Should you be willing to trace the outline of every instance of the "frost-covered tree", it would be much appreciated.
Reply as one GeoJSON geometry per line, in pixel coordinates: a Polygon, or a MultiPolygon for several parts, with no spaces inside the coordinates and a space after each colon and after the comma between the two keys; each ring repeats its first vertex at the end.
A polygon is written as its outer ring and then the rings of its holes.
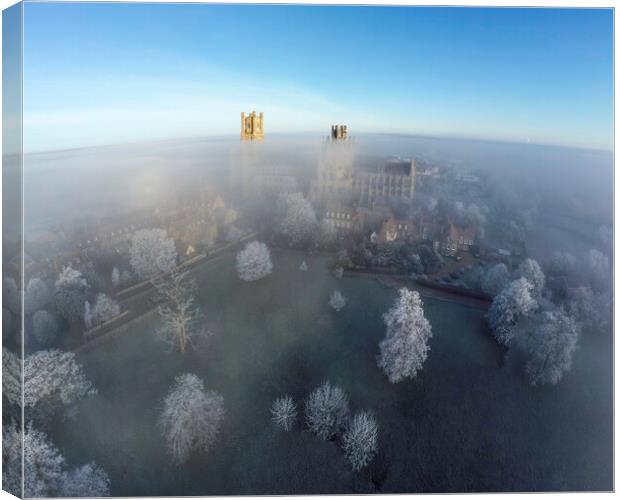
{"type": "Polygon", "coordinates": [[[579,328],[574,319],[561,310],[545,311],[531,318],[526,325],[519,329],[518,343],[523,346],[527,355],[525,370],[531,384],[538,385],[547,383],[554,384],[560,381],[563,375],[571,369],[573,355],[576,349],[579,335],[579,328]]]}
{"type": "Polygon", "coordinates": [[[83,316],[85,328],[88,329],[92,328],[93,324],[93,314],[91,306],[89,301],[86,301],[84,305],[84,316],[83,316]]]}
{"type": "Polygon", "coordinates": [[[532,312],[537,308],[537,302],[533,297],[533,286],[526,278],[520,278],[511,282],[495,297],[487,315],[488,322],[498,342],[504,345],[508,345],[514,336],[514,327],[520,319],[532,312]]]}
{"type": "Polygon", "coordinates": [[[330,439],[345,429],[349,415],[349,404],[347,396],[341,387],[337,386],[332,386],[329,381],[325,381],[322,385],[315,389],[308,397],[305,402],[305,418],[308,428],[314,433],[324,440],[330,439]]]}
{"type": "Polygon", "coordinates": [[[69,322],[76,322],[82,319],[84,310],[84,304],[86,300],[89,286],[86,280],[80,271],[74,269],[70,266],[63,269],[55,283],[55,288],[54,297],[57,309],[69,322]]]}
{"type": "Polygon", "coordinates": [[[553,276],[564,276],[571,275],[575,271],[577,260],[575,256],[567,252],[555,251],[548,263],[547,268],[549,274],[553,276]]]}
{"type": "Polygon", "coordinates": [[[13,320],[11,312],[7,308],[2,308],[2,329],[3,339],[6,343],[12,330],[13,320]]]}
{"type": "Polygon", "coordinates": [[[28,425],[23,433],[14,425],[3,426],[3,488],[21,497],[22,487],[22,445],[23,447],[23,463],[24,497],[36,498],[58,496],[62,488],[65,478],[65,460],[55,446],[48,440],[46,435],[28,425]]]}
{"type": "Polygon", "coordinates": [[[240,241],[243,236],[243,232],[238,228],[235,226],[231,226],[228,230],[225,239],[227,243],[236,243],[240,241]]]}
{"type": "Polygon", "coordinates": [[[271,259],[271,254],[266,244],[255,240],[247,244],[236,256],[236,267],[239,277],[245,281],[256,281],[268,275],[273,271],[273,267],[271,259]]]}
{"type": "Polygon", "coordinates": [[[504,263],[498,263],[487,270],[482,277],[481,282],[481,287],[484,292],[490,295],[494,296],[501,292],[501,290],[510,282],[508,269],[504,263]]]}
{"type": "Polygon", "coordinates": [[[21,407],[22,389],[21,383],[22,369],[20,359],[16,354],[6,348],[2,348],[2,396],[10,403],[21,407]]]}
{"type": "Polygon", "coordinates": [[[397,299],[392,307],[383,317],[386,327],[386,335],[379,345],[380,353],[377,358],[377,364],[385,373],[393,384],[408,378],[414,378],[428,356],[429,347],[428,342],[432,335],[431,325],[424,316],[423,303],[418,292],[409,290],[405,288],[401,288],[397,299]]]}
{"type": "Polygon", "coordinates": [[[112,319],[120,314],[120,307],[118,303],[105,294],[101,293],[97,295],[95,303],[92,309],[92,315],[93,319],[96,324],[101,324],[112,319]]]}
{"type": "Polygon", "coordinates": [[[120,282],[122,286],[126,286],[130,284],[134,279],[130,270],[124,269],[126,270],[121,271],[120,278],[120,282]]]}
{"type": "Polygon", "coordinates": [[[34,313],[32,323],[34,336],[41,346],[46,346],[52,343],[55,339],[58,333],[59,329],[58,323],[52,314],[45,310],[41,310],[34,313]]]}
{"type": "Polygon", "coordinates": [[[532,286],[532,292],[534,296],[539,297],[545,285],[545,276],[537,261],[528,258],[521,262],[516,271],[516,278],[525,278],[532,286]]]}
{"type": "Polygon", "coordinates": [[[456,201],[451,208],[450,214],[455,223],[462,226],[482,226],[486,224],[486,218],[479,206],[473,203],[466,207],[463,203],[456,201]]]}
{"type": "MultiPolygon", "coordinates": [[[[26,408],[34,408],[45,406],[48,411],[53,411],[62,406],[69,406],[82,398],[95,392],[91,384],[86,377],[82,367],[75,359],[75,354],[52,349],[39,351],[25,357],[23,377],[24,381],[24,404],[26,408]]],[[[21,406],[20,377],[21,373],[20,364],[15,355],[6,349],[3,349],[3,386],[7,400],[16,405],[21,406]]]]}
{"type": "Polygon", "coordinates": [[[202,381],[193,374],[182,374],[176,378],[174,385],[164,400],[164,410],[160,418],[160,423],[162,427],[168,449],[172,456],[174,463],[179,465],[185,462],[192,451],[197,450],[208,451],[214,443],[219,432],[225,414],[223,397],[214,391],[206,391],[202,381]]]}
{"type": "Polygon", "coordinates": [[[608,257],[601,252],[595,249],[590,249],[584,258],[584,268],[588,278],[594,289],[598,291],[604,291],[609,288],[612,280],[612,275],[608,257]]]}
{"type": "Polygon", "coordinates": [[[297,414],[296,406],[293,400],[290,396],[284,396],[276,399],[273,403],[271,409],[272,419],[274,423],[282,427],[286,431],[290,431],[294,424],[297,414]]]}
{"type": "Polygon", "coordinates": [[[308,266],[305,260],[303,260],[299,267],[299,270],[303,272],[304,272],[308,271],[308,266]]]}
{"type": "Polygon", "coordinates": [[[581,287],[570,291],[568,295],[568,302],[567,307],[570,314],[580,325],[583,330],[602,330],[608,328],[611,324],[613,317],[612,307],[613,303],[610,293],[597,293],[586,287],[581,287]]]}
{"type": "Polygon", "coordinates": [[[468,224],[473,225],[480,226],[484,226],[487,221],[482,209],[475,203],[471,203],[465,211],[465,217],[468,224]]]}
{"type": "Polygon", "coordinates": [[[372,460],[377,453],[378,445],[378,427],[375,418],[370,412],[362,411],[355,415],[347,430],[343,436],[342,445],[345,455],[350,462],[354,471],[358,471],[367,466],[372,460]]]}
{"type": "Polygon", "coordinates": [[[3,280],[3,306],[8,309],[15,314],[21,315],[21,309],[20,294],[16,282],[13,278],[9,277],[5,277],[3,280]]]}
{"type": "Polygon", "coordinates": [[[24,433],[14,425],[3,426],[3,488],[18,496],[22,496],[22,445],[23,447],[23,471],[24,489],[23,496],[31,498],[54,497],[93,497],[109,496],[109,479],[106,473],[100,467],[93,463],[82,466],[70,471],[66,471],[66,463],[64,458],[56,447],[50,442],[45,434],[35,429],[29,424],[25,429],[24,433]]]}
{"type": "Polygon", "coordinates": [[[324,220],[319,223],[317,231],[317,242],[320,246],[327,247],[331,245],[336,241],[337,237],[337,233],[335,228],[328,220],[324,220]]]}
{"type": "Polygon", "coordinates": [[[29,281],[24,294],[24,309],[26,314],[30,314],[43,308],[51,301],[51,293],[46,283],[42,280],[38,278],[31,278],[29,281]]]}
{"type": "Polygon", "coordinates": [[[168,237],[166,230],[161,229],[145,229],[137,231],[133,236],[130,253],[130,264],[138,276],[143,279],[152,279],[160,274],[170,272],[176,265],[177,257],[177,253],[173,238],[168,237]]]}
{"type": "Polygon", "coordinates": [[[102,497],[110,495],[110,481],[106,472],[94,462],[91,462],[75,468],[68,472],[62,485],[61,496],[66,497],[102,497]]]}
{"type": "Polygon", "coordinates": [[[112,271],[111,276],[111,281],[114,288],[118,288],[121,282],[121,275],[119,269],[115,266],[112,271]]]}
{"type": "Polygon", "coordinates": [[[329,306],[338,312],[346,305],[346,299],[340,290],[334,290],[331,294],[328,302],[329,306]]]}
{"type": "Polygon", "coordinates": [[[317,226],[317,221],[314,209],[308,200],[304,198],[303,193],[293,193],[283,194],[278,197],[277,206],[278,219],[275,228],[276,232],[288,238],[291,243],[295,245],[308,243],[315,237],[317,226]]]}
{"type": "Polygon", "coordinates": [[[207,334],[204,322],[204,316],[195,302],[195,297],[197,290],[196,283],[193,279],[189,279],[187,271],[182,272],[176,271],[165,278],[156,281],[155,285],[161,298],[165,301],[158,309],[162,324],[158,332],[161,339],[170,345],[173,350],[177,349],[183,354],[188,347],[193,347],[193,342],[196,338],[207,334]]]}

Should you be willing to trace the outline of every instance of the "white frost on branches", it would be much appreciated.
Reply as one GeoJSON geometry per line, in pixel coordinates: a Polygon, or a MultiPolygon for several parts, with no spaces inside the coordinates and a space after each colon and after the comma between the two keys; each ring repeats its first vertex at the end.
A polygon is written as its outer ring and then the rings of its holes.
{"type": "Polygon", "coordinates": [[[236,256],[236,269],[241,280],[248,281],[256,281],[270,274],[273,270],[270,251],[266,244],[255,240],[247,244],[236,256]]]}
{"type": "Polygon", "coordinates": [[[21,406],[21,382],[22,378],[20,358],[12,352],[5,348],[2,348],[2,391],[3,397],[7,399],[10,403],[21,406]]]}
{"type": "Polygon", "coordinates": [[[176,265],[177,257],[177,253],[173,238],[168,237],[166,230],[161,229],[145,229],[137,231],[133,236],[130,254],[130,264],[138,276],[143,279],[150,279],[160,274],[170,272],[176,265]]]}
{"type": "Polygon", "coordinates": [[[74,269],[70,266],[63,269],[55,283],[55,292],[54,297],[56,305],[59,311],[68,321],[73,322],[82,318],[86,299],[86,294],[89,286],[86,280],[80,271],[74,269]]]}
{"type": "Polygon", "coordinates": [[[349,415],[349,404],[347,396],[341,387],[337,386],[332,386],[329,381],[326,381],[311,393],[305,401],[305,418],[308,428],[322,439],[327,440],[331,438],[345,429],[349,415]]]}
{"type": "Polygon", "coordinates": [[[514,335],[514,327],[520,319],[526,316],[538,307],[537,301],[533,297],[533,286],[528,280],[522,277],[509,283],[500,294],[495,297],[487,315],[488,322],[498,342],[508,346],[514,335]]]}
{"type": "Polygon", "coordinates": [[[362,411],[355,415],[349,427],[343,436],[342,445],[345,455],[350,462],[354,471],[358,471],[367,466],[372,460],[377,453],[378,443],[378,427],[375,418],[370,412],[362,411]]]}
{"type": "Polygon", "coordinates": [[[46,346],[53,342],[59,330],[58,323],[53,315],[47,311],[41,310],[34,313],[32,322],[33,326],[33,334],[41,346],[46,346]]]}
{"type": "Polygon", "coordinates": [[[109,479],[105,471],[94,463],[87,464],[70,471],[66,471],[66,463],[64,458],[56,447],[50,442],[45,434],[36,430],[29,424],[25,429],[24,435],[15,425],[5,425],[3,429],[3,488],[18,496],[22,496],[22,445],[23,447],[23,462],[24,496],[31,498],[54,497],[96,497],[109,496],[109,479]]]}
{"type": "Polygon", "coordinates": [[[532,291],[535,296],[540,296],[545,284],[545,276],[537,261],[528,258],[521,262],[516,271],[516,278],[525,278],[532,286],[532,291]]]}
{"type": "Polygon", "coordinates": [[[346,299],[340,290],[334,290],[330,296],[328,305],[338,312],[346,305],[346,299]]]}
{"type": "Polygon", "coordinates": [[[509,273],[505,263],[498,263],[486,271],[481,281],[481,287],[484,292],[492,296],[496,295],[509,283],[509,273]]]}
{"type": "Polygon", "coordinates": [[[575,271],[577,260],[571,253],[556,251],[553,254],[548,264],[548,272],[554,276],[564,276],[571,275],[575,271]]]}
{"type": "Polygon", "coordinates": [[[591,248],[584,258],[584,267],[588,278],[594,289],[598,291],[606,291],[610,286],[613,278],[609,262],[609,258],[599,251],[591,248]]]}
{"type": "Polygon", "coordinates": [[[204,316],[199,307],[195,304],[196,284],[194,280],[187,279],[188,271],[180,272],[175,271],[165,278],[154,282],[160,296],[165,302],[157,308],[163,324],[158,331],[160,338],[169,344],[172,349],[178,349],[181,353],[185,352],[188,346],[193,347],[193,341],[196,337],[208,334],[204,325],[204,316]]]}
{"type": "Polygon", "coordinates": [[[214,391],[205,391],[203,383],[199,378],[192,374],[183,374],[177,377],[174,385],[166,397],[164,403],[164,410],[160,418],[160,423],[162,427],[168,449],[172,456],[175,464],[179,465],[185,462],[192,451],[197,449],[207,452],[215,442],[225,414],[223,397],[214,391]]]}
{"type": "Polygon", "coordinates": [[[24,435],[15,425],[3,426],[3,488],[21,497],[22,487],[22,444],[23,448],[24,469],[23,473],[25,497],[38,498],[58,495],[62,487],[65,477],[64,467],[66,462],[56,447],[48,441],[45,434],[34,429],[30,426],[26,427],[24,435]]]}
{"type": "Polygon", "coordinates": [[[109,496],[110,481],[106,472],[94,462],[77,467],[67,473],[62,488],[62,497],[94,497],[109,496]]]}
{"type": "Polygon", "coordinates": [[[98,325],[110,320],[120,314],[120,307],[118,303],[105,294],[101,293],[96,296],[96,301],[92,309],[92,316],[94,323],[98,325]]]}
{"type": "Polygon", "coordinates": [[[121,278],[119,270],[117,267],[114,267],[111,274],[111,281],[114,288],[118,288],[121,282],[121,278]]]}
{"type": "Polygon", "coordinates": [[[423,304],[418,292],[400,288],[399,296],[393,306],[383,317],[386,327],[386,338],[379,343],[380,353],[377,359],[378,366],[382,368],[392,383],[396,383],[408,378],[414,378],[422,366],[428,355],[429,348],[428,343],[432,335],[431,325],[424,315],[423,304]]]}
{"type": "Polygon", "coordinates": [[[293,400],[290,396],[284,396],[276,399],[273,403],[271,409],[272,419],[274,423],[282,427],[286,431],[290,431],[294,424],[297,414],[296,406],[293,400]]]}
{"type": "Polygon", "coordinates": [[[312,240],[316,232],[317,226],[317,221],[314,209],[308,200],[305,199],[302,193],[297,192],[279,195],[277,202],[277,209],[280,216],[275,228],[276,232],[288,238],[292,244],[308,243],[312,240]]]}
{"type": "Polygon", "coordinates": [[[519,334],[519,340],[525,349],[528,358],[525,366],[525,370],[531,384],[536,385],[548,383],[557,384],[561,379],[564,373],[571,369],[573,355],[576,349],[579,335],[579,329],[574,319],[560,310],[546,311],[533,318],[519,334]]]}
{"type": "Polygon", "coordinates": [[[15,314],[21,314],[21,308],[20,293],[15,280],[10,277],[4,277],[3,280],[3,288],[2,292],[3,298],[3,307],[5,307],[15,314]]]}
{"type": "Polygon", "coordinates": [[[25,314],[31,314],[34,312],[44,308],[49,302],[51,298],[50,290],[44,281],[38,278],[31,278],[29,281],[24,294],[24,306],[25,314]]]}
{"type": "MultiPolygon", "coordinates": [[[[86,396],[95,392],[85,375],[81,365],[76,362],[74,353],[55,350],[43,350],[27,356],[24,361],[24,403],[26,408],[35,407],[43,400],[59,402],[64,405],[69,405],[86,396]]],[[[5,395],[11,403],[21,406],[20,375],[20,363],[16,356],[7,349],[3,349],[3,387],[5,391],[5,395]]]]}

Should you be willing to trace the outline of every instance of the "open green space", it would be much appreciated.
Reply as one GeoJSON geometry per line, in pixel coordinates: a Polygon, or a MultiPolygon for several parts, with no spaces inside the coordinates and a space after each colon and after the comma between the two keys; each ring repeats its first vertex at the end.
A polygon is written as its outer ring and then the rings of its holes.
{"type": "Polygon", "coordinates": [[[448,302],[425,298],[425,313],[433,328],[430,355],[417,379],[392,385],[376,366],[377,345],[385,333],[382,317],[397,293],[369,278],[334,279],[329,272],[329,256],[304,257],[300,253],[277,251],[273,253],[274,274],[258,282],[244,283],[235,276],[234,255],[224,255],[195,270],[202,304],[212,336],[185,355],[170,351],[157,337],[158,317],[154,313],[134,323],[127,333],[78,356],[99,393],[81,402],[76,415],[56,425],[51,436],[71,465],[94,460],[110,475],[112,495],[302,494],[307,493],[578,490],[607,490],[612,488],[612,353],[610,337],[583,334],[573,370],[557,386],[529,387],[515,360],[507,359],[486,328],[483,311],[448,302]],[[197,453],[182,467],[173,466],[157,422],[165,396],[177,375],[188,371],[202,378],[206,387],[224,395],[226,419],[216,445],[207,454],[197,453]],[[323,442],[307,431],[303,422],[303,398],[325,379],[342,386],[349,396],[352,410],[372,409],[380,427],[379,454],[367,469],[353,473],[336,442],[323,442]],[[274,398],[289,393],[298,405],[299,421],[289,434],[272,425],[269,409],[274,398]],[[339,314],[326,305],[332,289],[340,288],[349,301],[339,314]],[[303,257],[310,267],[306,273],[298,270],[303,257]]]}

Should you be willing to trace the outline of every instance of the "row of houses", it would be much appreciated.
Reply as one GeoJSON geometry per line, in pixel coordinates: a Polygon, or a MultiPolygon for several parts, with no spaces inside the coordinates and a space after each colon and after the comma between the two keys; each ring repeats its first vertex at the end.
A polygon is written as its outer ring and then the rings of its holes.
{"type": "MultiPolygon", "coordinates": [[[[462,227],[451,221],[444,223],[439,223],[426,216],[420,216],[404,219],[395,218],[391,213],[382,223],[379,233],[374,232],[373,240],[382,244],[398,241],[409,242],[425,241],[430,243],[437,252],[445,256],[456,256],[461,252],[471,252],[475,247],[477,230],[474,226],[462,227]]],[[[355,233],[370,231],[373,224],[372,217],[378,213],[370,211],[359,210],[353,207],[341,204],[332,204],[327,206],[323,214],[323,220],[333,228],[337,235],[343,238],[355,233]]]]}
{"type": "Polygon", "coordinates": [[[420,241],[430,242],[437,252],[445,256],[457,256],[459,252],[471,252],[476,242],[476,228],[472,226],[462,227],[449,220],[446,224],[441,224],[420,216],[412,219],[397,219],[392,217],[383,223],[377,239],[379,243],[387,243],[397,241],[413,242],[420,241]]]}

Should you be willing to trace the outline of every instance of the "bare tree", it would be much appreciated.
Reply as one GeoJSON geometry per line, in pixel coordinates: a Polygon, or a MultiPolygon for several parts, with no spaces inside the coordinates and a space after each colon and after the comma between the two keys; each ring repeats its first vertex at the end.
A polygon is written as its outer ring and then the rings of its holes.
{"type": "Polygon", "coordinates": [[[344,435],[342,444],[345,455],[352,465],[353,470],[358,471],[367,466],[372,461],[377,451],[378,443],[378,427],[374,416],[369,412],[364,411],[356,414],[344,435]]]}
{"type": "Polygon", "coordinates": [[[215,442],[225,414],[223,397],[214,391],[205,391],[203,382],[193,374],[184,374],[177,377],[174,385],[166,397],[164,403],[164,410],[161,416],[160,421],[167,444],[168,449],[172,455],[174,463],[179,465],[185,462],[193,450],[198,449],[207,452],[215,442]]]}
{"type": "Polygon", "coordinates": [[[293,400],[290,396],[284,396],[276,399],[273,403],[271,409],[272,418],[273,422],[282,427],[286,431],[290,431],[292,428],[296,418],[297,414],[296,406],[293,400]]]}
{"type": "Polygon", "coordinates": [[[204,316],[199,308],[195,303],[195,296],[197,291],[196,282],[192,279],[187,279],[188,271],[174,271],[169,275],[154,282],[158,292],[164,303],[157,308],[162,321],[162,325],[158,332],[161,338],[170,345],[173,350],[177,349],[183,354],[188,347],[193,347],[193,341],[196,337],[207,335],[208,333],[204,324],[204,316]]]}

